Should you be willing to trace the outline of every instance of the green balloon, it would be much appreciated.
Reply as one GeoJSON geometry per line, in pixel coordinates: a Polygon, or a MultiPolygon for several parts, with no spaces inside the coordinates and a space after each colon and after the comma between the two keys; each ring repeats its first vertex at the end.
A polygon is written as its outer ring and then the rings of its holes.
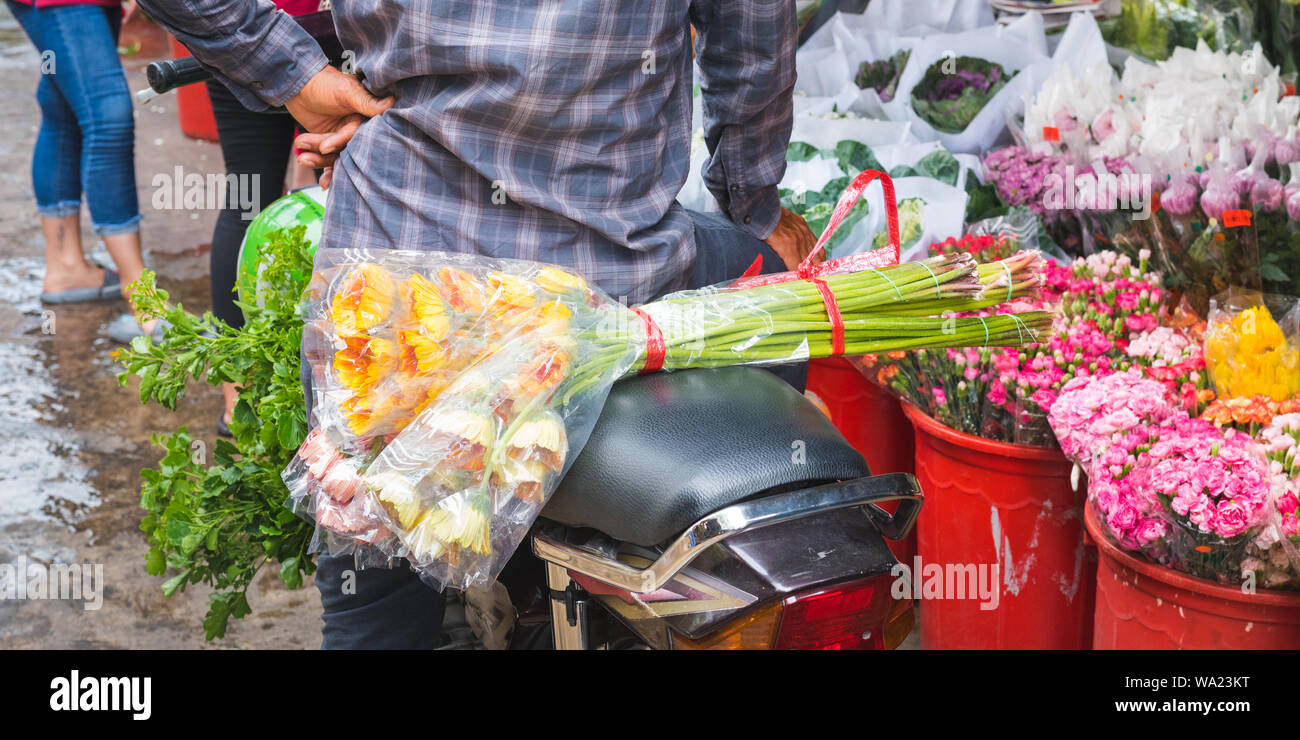
{"type": "Polygon", "coordinates": [[[237,285],[239,298],[244,303],[256,302],[257,287],[261,268],[261,252],[269,234],[278,230],[301,225],[306,226],[305,239],[311,243],[308,250],[313,256],[321,237],[326,193],[317,185],[294,191],[275,201],[257,215],[248,226],[238,257],[237,285]]]}

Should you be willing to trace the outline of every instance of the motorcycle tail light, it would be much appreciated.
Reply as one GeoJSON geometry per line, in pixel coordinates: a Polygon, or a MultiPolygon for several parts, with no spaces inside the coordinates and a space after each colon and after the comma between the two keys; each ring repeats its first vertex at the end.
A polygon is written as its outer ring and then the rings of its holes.
{"type": "Polygon", "coordinates": [[[680,650],[764,650],[772,649],[776,636],[777,630],[781,623],[782,603],[778,601],[763,607],[714,632],[694,640],[678,636],[674,636],[673,647],[680,650]]]}
{"type": "Polygon", "coordinates": [[[774,649],[809,650],[882,649],[896,646],[902,640],[896,634],[900,625],[891,630],[889,618],[904,619],[894,608],[897,602],[891,595],[891,577],[879,576],[793,595],[785,599],[774,649]]]}

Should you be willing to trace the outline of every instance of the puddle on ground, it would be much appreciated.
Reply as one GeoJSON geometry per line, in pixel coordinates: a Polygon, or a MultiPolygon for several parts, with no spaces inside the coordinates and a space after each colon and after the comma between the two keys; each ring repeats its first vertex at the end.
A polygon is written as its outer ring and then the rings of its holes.
{"type": "Polygon", "coordinates": [[[46,318],[39,303],[43,260],[29,257],[0,259],[0,325],[10,329],[0,334],[0,418],[7,420],[0,428],[0,472],[5,489],[0,498],[0,522],[10,523],[25,520],[52,521],[70,526],[100,501],[90,481],[90,472],[79,457],[81,443],[76,432],[59,424],[57,419],[68,410],[60,403],[54,375],[57,369],[41,351],[42,325],[46,318]]]}

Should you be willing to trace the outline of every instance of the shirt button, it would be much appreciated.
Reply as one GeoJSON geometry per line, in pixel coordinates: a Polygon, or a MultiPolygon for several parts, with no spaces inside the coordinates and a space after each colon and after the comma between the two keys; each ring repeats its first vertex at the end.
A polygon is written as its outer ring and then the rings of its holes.
{"type": "Polygon", "coordinates": [[[743,220],[744,225],[745,224],[749,224],[751,221],[751,217],[749,216],[745,216],[743,220]]]}
{"type": "Polygon", "coordinates": [[[739,190],[739,186],[734,184],[730,186],[731,193],[732,192],[738,192],[739,190]]]}
{"type": "Polygon", "coordinates": [[[253,81],[250,86],[257,90],[263,89],[263,84],[259,81],[253,81]]]}

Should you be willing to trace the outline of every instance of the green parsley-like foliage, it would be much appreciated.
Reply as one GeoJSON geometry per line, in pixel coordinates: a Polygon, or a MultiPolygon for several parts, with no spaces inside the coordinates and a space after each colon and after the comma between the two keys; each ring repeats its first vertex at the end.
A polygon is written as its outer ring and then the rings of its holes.
{"type": "Polygon", "coordinates": [[[210,383],[235,382],[240,393],[230,426],[235,441],[218,439],[209,461],[205,446],[182,427],[173,433],[152,437],[166,452],[156,467],[142,470],[141,506],[147,511],[140,525],[150,544],[145,570],[153,576],[173,572],[161,585],[168,597],[194,583],[213,587],[203,624],[206,640],[224,636],[229,620],[250,614],[246,592],[264,563],[278,563],[280,579],[293,590],[316,568],[310,548],[314,526],[285,507],[288,492],[280,476],[306,435],[306,409],[299,374],[299,351],[304,321],[300,307],[312,268],[304,226],[272,233],[263,248],[257,303],[238,303],[248,320],[242,329],[233,328],[208,312],[199,317],[172,303],[150,270],[132,286],[132,302],[142,319],[161,318],[169,324],[160,343],[142,335],[116,355],[125,370],[118,375],[119,385],[126,386],[131,376],[138,376],[140,403],[152,401],[174,410],[190,379],[210,383]]]}

